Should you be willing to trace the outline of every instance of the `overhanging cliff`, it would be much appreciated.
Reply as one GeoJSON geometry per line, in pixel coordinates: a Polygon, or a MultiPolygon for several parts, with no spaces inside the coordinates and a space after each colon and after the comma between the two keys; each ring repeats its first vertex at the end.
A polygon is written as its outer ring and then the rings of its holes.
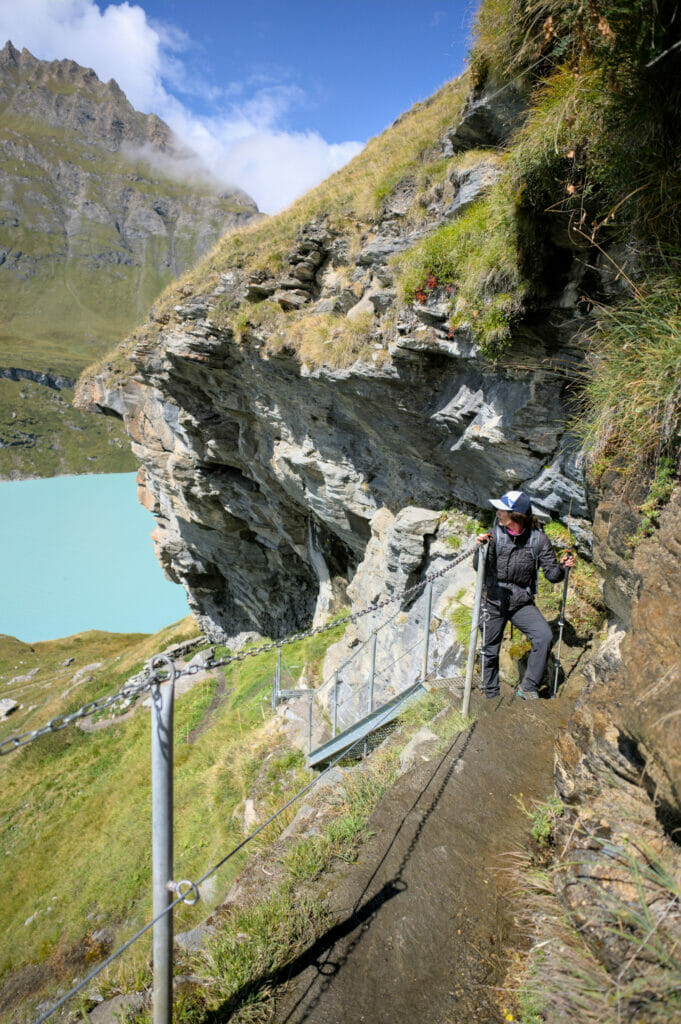
{"type": "MultiPolygon", "coordinates": [[[[546,517],[567,517],[584,547],[589,547],[588,511],[577,448],[568,431],[570,367],[580,363],[574,266],[559,252],[551,297],[553,320],[536,317],[515,329],[513,348],[499,361],[483,357],[469,325],[451,328],[449,292],[444,284],[411,303],[398,298],[395,259],[440,228],[457,221],[499,178],[498,158],[490,147],[490,122],[497,135],[522,119],[522,104],[488,103],[484,94],[462,109],[460,85],[457,94],[436,97],[450,123],[417,157],[417,170],[360,222],[333,214],[305,219],[309,199],[294,207],[295,235],[285,251],[286,270],[237,265],[215,272],[215,259],[202,281],[194,279],[127,350],[132,364],[105,365],[80,382],[79,403],[122,415],[141,465],[140,496],[157,517],[156,548],[168,575],[186,585],[192,608],[210,635],[230,635],[249,627],[278,636],[309,621],[334,588],[341,593],[363,557],[373,515],[383,507],[395,512],[405,506],[484,508],[492,495],[517,487],[529,491],[546,517]],[[452,158],[452,141],[463,124],[476,151],[452,158]],[[424,167],[440,177],[425,190],[416,182],[424,167]]],[[[400,121],[376,144],[393,145],[400,121]]],[[[361,174],[362,154],[348,170],[350,176],[361,174]]]]}
{"type": "MultiPolygon", "coordinates": [[[[483,4],[471,77],[452,84],[400,119],[349,166],[278,218],[226,239],[212,259],[182,284],[114,357],[81,380],[79,402],[123,417],[140,464],[140,497],[157,516],[156,546],[167,573],[184,584],[202,627],[218,638],[252,627],[278,637],[349,599],[354,608],[402,588],[451,558],[448,541],[462,542],[467,524],[459,520],[452,538],[443,527],[445,508],[480,514],[490,497],[517,486],[531,493],[537,511],[567,524],[582,554],[598,565],[611,621],[608,638],[580,667],[591,679],[557,745],[557,790],[564,803],[542,909],[530,926],[535,942],[523,983],[539,993],[553,1020],[610,1020],[665,1020],[672,961],[645,946],[648,932],[677,949],[679,922],[679,594],[678,501],[679,401],[673,385],[681,365],[679,311],[665,277],[679,280],[657,243],[678,240],[678,207],[669,202],[664,223],[647,202],[662,180],[652,149],[669,157],[662,177],[672,176],[676,94],[664,85],[662,39],[673,43],[674,12],[643,17],[637,34],[619,9],[578,15],[557,1],[543,26],[527,27],[525,5],[483,4]],[[592,465],[588,474],[569,426],[580,416],[579,395],[593,381],[604,381],[591,437],[592,465]],[[622,378],[612,371],[652,339],[653,322],[665,357],[622,378]],[[518,88],[518,65],[541,79],[534,93],[518,88]],[[647,539],[632,556],[641,509],[648,508],[647,539]],[[634,296],[631,317],[618,335],[617,314],[634,296]],[[611,331],[616,343],[590,349],[611,331]],[[631,412],[638,404],[646,411],[632,427],[631,412]],[[579,954],[566,964],[565,943],[579,954]]],[[[423,630],[423,600],[403,609],[384,643],[401,656],[423,630]]],[[[352,628],[326,659],[331,672],[368,636],[352,628]]],[[[435,617],[444,622],[464,577],[436,595],[435,617]]],[[[385,696],[419,670],[407,659],[382,685],[385,696]]],[[[358,715],[359,694],[347,686],[340,708],[341,726],[358,715]]],[[[457,636],[453,621],[437,658],[457,636]]]]}

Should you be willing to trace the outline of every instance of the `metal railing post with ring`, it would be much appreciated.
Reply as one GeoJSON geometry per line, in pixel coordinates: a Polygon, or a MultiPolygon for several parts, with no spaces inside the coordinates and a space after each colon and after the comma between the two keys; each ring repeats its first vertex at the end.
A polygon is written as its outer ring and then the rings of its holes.
{"type": "Polygon", "coordinates": [[[153,1024],[172,1024],[173,952],[173,910],[165,912],[172,901],[173,879],[173,724],[175,667],[171,658],[161,655],[150,659],[151,676],[152,728],[151,746],[152,764],[152,842],[153,916],[158,919],[153,928],[153,985],[152,1004],[153,1024]],[[159,678],[158,669],[164,669],[167,673],[166,678],[159,678]]]}

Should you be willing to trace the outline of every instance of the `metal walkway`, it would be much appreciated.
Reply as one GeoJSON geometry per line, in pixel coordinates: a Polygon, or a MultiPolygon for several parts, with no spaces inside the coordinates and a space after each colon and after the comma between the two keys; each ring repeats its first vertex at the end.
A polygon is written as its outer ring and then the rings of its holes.
{"type": "Polygon", "coordinates": [[[314,768],[320,766],[329,761],[346,749],[354,745],[357,741],[369,736],[375,729],[380,728],[391,722],[397,717],[417,698],[427,692],[422,682],[418,681],[414,684],[337,735],[309,754],[307,760],[307,767],[314,768]]]}

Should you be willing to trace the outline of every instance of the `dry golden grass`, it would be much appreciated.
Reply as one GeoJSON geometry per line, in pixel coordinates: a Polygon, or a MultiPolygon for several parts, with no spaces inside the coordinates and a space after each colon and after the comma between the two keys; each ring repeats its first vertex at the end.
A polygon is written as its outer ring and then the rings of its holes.
{"type": "MultiPolygon", "coordinates": [[[[297,235],[304,226],[312,221],[324,219],[330,229],[345,234],[349,242],[351,258],[361,247],[360,235],[379,217],[384,201],[399,183],[407,179],[414,180],[413,220],[422,216],[418,198],[439,178],[444,178],[449,164],[442,160],[436,141],[462,110],[469,87],[468,74],[447,83],[431,97],[415,105],[383,133],[369,141],[362,152],[348,164],[280,213],[227,233],[207,257],[191,271],[165,289],[154,305],[152,319],[140,327],[115,350],[88,368],[82,376],[79,392],[86,395],[87,382],[100,375],[112,384],[120,383],[130,376],[132,369],[130,358],[133,350],[156,345],[161,325],[173,316],[174,307],[193,294],[209,294],[218,283],[221,274],[232,268],[250,274],[260,270],[273,276],[282,272],[297,235]]],[[[330,350],[318,323],[308,330],[293,326],[295,336],[300,335],[306,351],[301,357],[309,365],[318,365],[328,360],[330,350]]],[[[354,361],[353,354],[361,350],[355,329],[347,327],[339,334],[338,359],[333,360],[334,365],[348,365],[354,361]]]]}

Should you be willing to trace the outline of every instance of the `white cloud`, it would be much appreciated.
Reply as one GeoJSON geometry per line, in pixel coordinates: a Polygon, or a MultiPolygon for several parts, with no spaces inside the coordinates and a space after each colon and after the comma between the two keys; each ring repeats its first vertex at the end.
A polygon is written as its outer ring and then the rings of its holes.
{"type": "Polygon", "coordinates": [[[330,145],[318,133],[290,133],[271,131],[261,131],[248,134],[238,141],[223,147],[221,160],[217,165],[222,179],[237,182],[251,195],[257,199],[259,207],[265,212],[275,212],[282,207],[282,196],[286,205],[345,164],[361,150],[361,144],[353,142],[330,145]]]}
{"type": "Polygon", "coordinates": [[[91,0],[0,0],[0,40],[11,39],[15,46],[28,48],[37,58],[49,60],[70,58],[94,70],[102,81],[115,78],[135,108],[160,115],[176,133],[204,159],[214,176],[224,183],[237,185],[253,196],[263,212],[276,212],[348,161],[362,148],[360,142],[329,144],[317,132],[286,132],[281,125],[288,110],[305,100],[301,89],[291,85],[234,83],[223,89],[188,73],[181,55],[192,46],[190,38],[174,26],[150,23],[142,7],[128,2],[110,4],[102,10],[91,0]],[[221,96],[223,111],[217,116],[196,116],[171,90],[215,100],[221,96]]]}

